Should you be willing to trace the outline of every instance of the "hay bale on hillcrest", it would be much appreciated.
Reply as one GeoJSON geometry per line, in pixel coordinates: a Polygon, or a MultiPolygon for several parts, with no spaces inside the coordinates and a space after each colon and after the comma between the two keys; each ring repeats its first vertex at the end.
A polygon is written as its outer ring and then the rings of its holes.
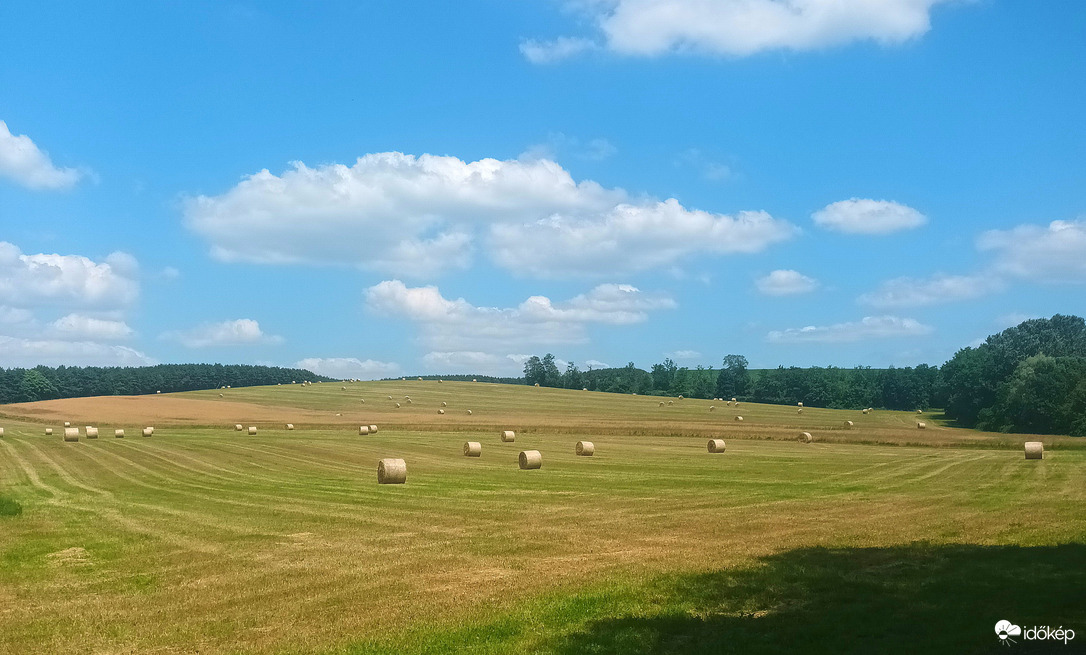
{"type": "Polygon", "coordinates": [[[917,422],[916,426],[918,430],[919,429],[926,429],[926,423],[922,422],[917,422]]]}
{"type": "Polygon", "coordinates": [[[47,436],[51,436],[53,433],[53,428],[45,428],[45,435],[47,436]]]}
{"type": "Polygon", "coordinates": [[[866,415],[869,413],[869,409],[865,408],[862,410],[862,414],[866,415]]]}
{"type": "Polygon", "coordinates": [[[735,420],[737,422],[743,422],[744,420],[745,419],[741,416],[736,415],[735,420]]]}
{"type": "Polygon", "coordinates": [[[97,439],[99,435],[98,428],[91,426],[85,426],[85,432],[87,439],[97,439]]]}
{"type": "Polygon", "coordinates": [[[371,434],[374,434],[378,432],[378,426],[374,424],[372,424],[368,426],[371,434]]]}
{"type": "Polygon", "coordinates": [[[248,435],[256,435],[257,433],[257,427],[255,426],[249,426],[248,429],[248,435]]]}
{"type": "Polygon", "coordinates": [[[852,428],[854,425],[853,421],[849,420],[845,420],[843,426],[847,429],[852,428]]]}
{"type": "Polygon", "coordinates": [[[805,443],[810,443],[814,440],[810,432],[801,432],[798,437],[798,441],[805,443]]]}
{"type": "MultiPolygon", "coordinates": [[[[142,437],[149,437],[153,436],[154,428],[149,426],[142,429],[142,437]]],[[[255,435],[255,431],[250,433],[255,435]]],[[[251,430],[255,430],[255,428],[251,428],[251,430]]]]}
{"type": "Polygon", "coordinates": [[[407,467],[404,459],[387,458],[379,460],[377,475],[379,484],[402,484],[406,482],[407,474],[407,467]]]}
{"type": "Polygon", "coordinates": [[[294,425],[291,423],[287,423],[285,427],[286,427],[286,430],[294,430],[294,425]]]}
{"type": "Polygon", "coordinates": [[[537,469],[541,468],[542,462],[542,457],[540,452],[536,450],[532,450],[530,451],[523,451],[519,453],[519,467],[523,470],[537,469]]]}
{"type": "Polygon", "coordinates": [[[536,387],[540,387],[540,385],[537,381],[537,383],[534,383],[535,388],[536,387]]]}
{"type": "Polygon", "coordinates": [[[464,451],[464,456],[471,457],[481,457],[481,442],[465,442],[463,449],[464,451]]]}
{"type": "Polygon", "coordinates": [[[804,406],[803,402],[798,402],[797,405],[798,407],[802,407],[804,406]]]}
{"type": "Polygon", "coordinates": [[[1044,451],[1043,442],[1025,442],[1024,447],[1025,459],[1029,460],[1036,459],[1043,459],[1044,451]]]}
{"type": "Polygon", "coordinates": [[[720,439],[710,439],[707,444],[707,449],[709,453],[721,453],[725,452],[726,445],[724,440],[720,439]]]}
{"type": "Polygon", "coordinates": [[[677,398],[680,400],[684,399],[684,396],[683,395],[679,395],[677,398]]]}
{"type": "Polygon", "coordinates": [[[115,438],[123,438],[125,435],[125,431],[122,429],[115,429],[115,438]]]}
{"type": "Polygon", "coordinates": [[[515,442],[515,432],[511,430],[507,430],[502,432],[500,436],[502,442],[515,442]]]}
{"type": "Polygon", "coordinates": [[[916,412],[916,414],[923,414],[923,410],[919,409],[917,409],[916,412]]]}
{"type": "Polygon", "coordinates": [[[79,439],[79,432],[78,428],[66,427],[68,428],[64,428],[64,438],[63,436],[65,442],[77,442],[79,439]]]}
{"type": "Polygon", "coordinates": [[[368,425],[364,425],[359,427],[358,435],[368,435],[370,432],[369,427],[368,425]]]}
{"type": "Polygon", "coordinates": [[[594,444],[589,441],[578,441],[575,447],[575,454],[579,456],[592,456],[594,453],[594,444]]]}

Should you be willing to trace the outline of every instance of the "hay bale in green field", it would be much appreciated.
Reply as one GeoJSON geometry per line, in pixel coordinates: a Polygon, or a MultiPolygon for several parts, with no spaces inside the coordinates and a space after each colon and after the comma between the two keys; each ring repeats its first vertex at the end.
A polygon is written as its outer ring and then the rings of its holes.
{"type": "Polygon", "coordinates": [[[115,438],[123,438],[125,435],[125,431],[122,429],[115,429],[115,438]]]}
{"type": "Polygon", "coordinates": [[[575,447],[575,454],[579,456],[594,456],[594,446],[593,442],[587,441],[578,441],[575,447]]]}
{"type": "Polygon", "coordinates": [[[813,436],[808,432],[801,432],[798,437],[798,440],[803,443],[811,443],[813,440],[813,436]]]}
{"type": "Polygon", "coordinates": [[[63,438],[65,442],[77,442],[79,439],[79,432],[78,428],[66,427],[68,428],[64,428],[64,436],[63,438]]]}
{"type": "Polygon", "coordinates": [[[707,451],[710,453],[721,453],[725,452],[726,446],[725,441],[721,439],[710,439],[707,444],[707,451]]]}
{"type": "Polygon", "coordinates": [[[1043,459],[1044,453],[1043,442],[1025,442],[1024,447],[1025,459],[1029,460],[1038,459],[1043,459]]]}
{"type": "Polygon", "coordinates": [[[520,452],[518,460],[520,469],[525,470],[540,469],[542,464],[542,457],[540,452],[536,450],[532,450],[530,451],[524,451],[520,452]]]}
{"type": "Polygon", "coordinates": [[[463,449],[464,451],[464,456],[471,457],[481,457],[481,442],[465,442],[463,449]]]}
{"type": "Polygon", "coordinates": [[[502,431],[500,435],[502,442],[515,442],[515,432],[511,430],[502,431]]]}
{"type": "Polygon", "coordinates": [[[377,475],[379,484],[405,484],[407,476],[407,469],[405,460],[394,458],[380,459],[378,464],[377,475]]]}

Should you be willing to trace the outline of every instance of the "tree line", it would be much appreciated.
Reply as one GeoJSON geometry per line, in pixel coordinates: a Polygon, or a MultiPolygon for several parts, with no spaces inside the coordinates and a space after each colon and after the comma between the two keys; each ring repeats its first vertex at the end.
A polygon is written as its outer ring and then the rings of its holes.
{"type": "Polygon", "coordinates": [[[164,364],[144,367],[45,367],[0,369],[0,403],[25,402],[72,397],[114,395],[133,395],[213,389],[224,386],[239,387],[308,381],[332,381],[332,378],[321,376],[306,370],[265,366],[208,364],[164,364]]]}

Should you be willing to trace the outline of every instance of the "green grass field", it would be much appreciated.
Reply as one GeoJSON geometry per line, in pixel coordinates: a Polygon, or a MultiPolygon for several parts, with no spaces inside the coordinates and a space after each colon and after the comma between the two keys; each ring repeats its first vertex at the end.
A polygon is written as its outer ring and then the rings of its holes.
{"type": "MultiPolygon", "coordinates": [[[[1077,641],[1052,652],[1082,652],[1086,634],[1086,441],[1045,437],[1046,460],[1024,461],[1021,435],[988,435],[944,427],[930,415],[922,432],[910,413],[821,410],[684,400],[660,409],[658,398],[481,384],[412,381],[256,388],[146,397],[129,401],[122,414],[87,415],[94,404],[65,401],[2,408],[0,446],[0,653],[443,653],[1003,653],[992,627],[998,619],[1079,630],[1077,641]],[[63,443],[59,420],[44,420],[45,411],[101,427],[101,439],[63,443]],[[407,485],[376,485],[377,460],[401,456],[409,464],[407,485]],[[542,470],[519,471],[516,455],[527,448],[543,452],[542,470]],[[294,432],[259,417],[262,410],[280,417],[298,411],[294,432]],[[139,437],[140,414],[157,415],[154,437],[139,437]],[[594,457],[575,457],[574,444],[584,438],[596,444],[594,457]],[[482,458],[462,457],[466,440],[483,442],[482,458]],[[707,453],[708,436],[726,439],[726,454],[707,453]],[[213,410],[213,416],[184,413],[185,399],[213,410]],[[256,437],[233,431],[235,421],[260,427],[256,437]],[[377,435],[357,435],[361,423],[381,425],[377,435]],[[502,428],[517,430],[516,443],[500,443],[502,428]],[[814,433],[814,444],[796,442],[799,429],[814,433]],[[126,428],[125,439],[112,438],[114,426],[126,428]]],[[[1010,652],[1050,652],[1020,641],[1010,652]]]]}

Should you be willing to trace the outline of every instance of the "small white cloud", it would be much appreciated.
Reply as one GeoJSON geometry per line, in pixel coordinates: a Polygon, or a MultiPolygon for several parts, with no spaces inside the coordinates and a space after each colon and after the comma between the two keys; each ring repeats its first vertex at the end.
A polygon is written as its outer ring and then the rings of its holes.
{"type": "Polygon", "coordinates": [[[756,287],[761,294],[772,296],[782,296],[803,294],[814,291],[819,285],[817,281],[794,270],[776,270],[763,277],[759,278],[755,281],[756,287]]]}
{"type": "Polygon", "coordinates": [[[60,338],[75,340],[106,341],[123,340],[132,336],[133,330],[123,321],[101,319],[75,314],[69,314],[49,324],[52,332],[60,338]]]}
{"type": "Polygon", "coordinates": [[[703,355],[699,352],[694,350],[678,350],[670,353],[665,353],[666,356],[672,359],[687,360],[699,359],[703,355]]]}
{"type": "Polygon", "coordinates": [[[162,338],[178,341],[189,348],[270,344],[277,344],[283,341],[282,337],[264,334],[256,320],[244,318],[216,323],[208,323],[186,331],[163,333],[162,338]]]}
{"type": "Polygon", "coordinates": [[[176,268],[167,266],[165,267],[159,272],[158,277],[164,280],[171,281],[178,279],[181,275],[180,271],[176,268]]]}
{"type": "Polygon", "coordinates": [[[157,362],[143,353],[128,347],[80,341],[28,339],[5,336],[0,336],[0,367],[30,367],[39,365],[54,366],[64,365],[71,366],[142,366],[153,365],[157,362]]]}
{"type": "Polygon", "coordinates": [[[766,341],[773,343],[842,343],[876,339],[925,336],[932,333],[934,329],[913,319],[890,316],[864,317],[861,321],[841,323],[828,326],[809,326],[801,328],[792,328],[781,331],[772,331],[767,334],[766,341]]]}
{"type": "Polygon", "coordinates": [[[590,359],[585,362],[585,366],[596,370],[601,369],[610,368],[610,365],[604,362],[598,360],[590,359]]]}
{"type": "Polygon", "coordinates": [[[919,227],[927,223],[927,218],[920,212],[910,207],[891,201],[854,198],[847,200],[835,202],[816,212],[811,216],[814,222],[825,229],[852,234],[882,235],[919,227]]]}
{"type": "Polygon", "coordinates": [[[379,361],[370,359],[363,360],[352,358],[306,358],[295,363],[293,367],[304,369],[323,376],[340,379],[355,379],[370,380],[394,377],[401,373],[401,367],[397,363],[379,361]]]}
{"type": "Polygon", "coordinates": [[[1086,219],[1073,221],[1054,220],[1046,226],[1029,224],[1018,226],[1010,230],[993,230],[985,232],[979,237],[977,245],[980,250],[993,253],[995,257],[993,266],[998,272],[1010,276],[1050,283],[1086,283],[1086,219]]]}
{"type": "Polygon", "coordinates": [[[25,255],[16,245],[0,241],[0,302],[14,306],[31,307],[49,304],[71,305],[80,307],[115,308],[130,305],[139,295],[138,265],[131,255],[118,252],[108,256],[100,263],[79,255],[41,254],[25,255]]]}
{"type": "Polygon", "coordinates": [[[520,50],[529,61],[544,63],[572,56],[588,49],[602,47],[621,55],[651,57],[674,53],[738,57],[779,50],[810,51],[862,41],[873,41],[882,45],[899,44],[924,35],[930,28],[931,7],[948,0],[588,0],[577,4],[598,28],[602,45],[583,38],[560,37],[552,41],[524,41],[520,50]]]}
{"type": "Polygon", "coordinates": [[[598,46],[591,41],[583,38],[567,37],[560,37],[554,40],[546,41],[530,39],[522,41],[519,47],[521,54],[530,62],[536,64],[546,64],[555,63],[594,49],[598,46]]]}
{"type": "Polygon", "coordinates": [[[54,190],[71,188],[84,176],[83,172],[72,168],[61,168],[54,166],[48,155],[37,147],[28,136],[12,134],[4,121],[0,119],[0,177],[7,177],[27,188],[37,190],[49,189],[54,190]]]}
{"type": "Polygon", "coordinates": [[[731,167],[723,163],[709,159],[698,148],[691,148],[680,153],[676,159],[675,164],[680,166],[689,167],[699,172],[703,179],[716,182],[727,180],[733,176],[733,171],[731,167]]]}
{"type": "Polygon", "coordinates": [[[937,274],[929,278],[919,279],[905,277],[893,279],[883,283],[876,291],[861,295],[858,302],[876,307],[883,308],[913,307],[955,302],[977,298],[1002,288],[1002,283],[996,278],[990,275],[951,275],[937,274]]]}

